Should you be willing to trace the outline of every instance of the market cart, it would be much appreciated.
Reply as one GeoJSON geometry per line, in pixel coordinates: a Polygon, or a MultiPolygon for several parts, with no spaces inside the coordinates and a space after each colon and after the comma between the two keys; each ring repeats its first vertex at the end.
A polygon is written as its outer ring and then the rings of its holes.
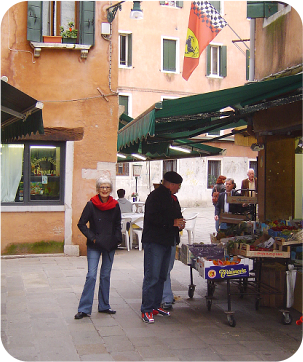
{"type": "Polygon", "coordinates": [[[208,311],[211,311],[211,308],[217,283],[226,282],[227,300],[227,309],[226,313],[228,324],[233,327],[237,325],[231,305],[231,295],[239,295],[241,299],[246,295],[251,295],[255,296],[255,309],[259,309],[261,296],[265,294],[278,294],[283,295],[285,302],[285,308],[281,310],[284,325],[292,323],[292,318],[286,306],[286,290],[282,292],[262,283],[262,265],[264,258],[280,258],[284,259],[286,267],[290,256],[289,246],[287,251],[282,250],[282,246],[278,247],[278,250],[270,251],[251,251],[248,244],[235,243],[234,257],[230,258],[224,262],[224,247],[214,244],[206,244],[182,245],[180,255],[180,260],[190,267],[190,282],[188,290],[188,294],[189,298],[193,298],[195,290],[195,285],[193,279],[193,269],[197,270],[202,277],[207,281],[207,293],[205,297],[208,311]],[[231,283],[236,284],[239,291],[236,293],[231,291],[231,283]]]}

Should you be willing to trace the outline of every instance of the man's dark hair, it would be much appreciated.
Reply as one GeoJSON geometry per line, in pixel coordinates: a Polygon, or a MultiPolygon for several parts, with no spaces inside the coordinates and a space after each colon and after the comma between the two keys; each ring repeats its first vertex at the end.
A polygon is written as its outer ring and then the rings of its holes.
{"type": "Polygon", "coordinates": [[[120,198],[124,198],[125,194],[125,190],[123,189],[118,189],[117,192],[118,197],[120,198]]]}

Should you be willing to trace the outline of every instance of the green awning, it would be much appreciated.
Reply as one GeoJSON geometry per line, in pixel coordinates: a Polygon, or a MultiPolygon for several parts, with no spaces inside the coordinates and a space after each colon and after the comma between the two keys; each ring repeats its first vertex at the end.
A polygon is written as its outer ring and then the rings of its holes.
{"type": "Polygon", "coordinates": [[[14,141],[21,137],[39,132],[40,134],[44,134],[42,111],[43,104],[9,84],[2,80],[1,81],[1,142],[6,143],[14,141]]]}
{"type": "MultiPolygon", "coordinates": [[[[301,100],[302,74],[297,74],[272,80],[256,82],[233,88],[170,100],[164,100],[161,105],[157,104],[153,106],[118,131],[117,151],[129,155],[131,149],[134,153],[156,155],[165,154],[168,158],[170,153],[164,152],[162,148],[171,144],[176,144],[184,139],[188,141],[199,135],[215,131],[247,125],[249,117],[255,112],[264,109],[301,100]]],[[[215,155],[217,150],[213,150],[215,155]]]]}

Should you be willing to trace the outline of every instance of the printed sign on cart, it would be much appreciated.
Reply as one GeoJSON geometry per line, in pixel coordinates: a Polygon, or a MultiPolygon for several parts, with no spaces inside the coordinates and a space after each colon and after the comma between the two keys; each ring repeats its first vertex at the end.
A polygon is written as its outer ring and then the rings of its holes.
{"type": "Polygon", "coordinates": [[[249,267],[250,266],[241,264],[235,265],[226,266],[222,267],[220,266],[216,266],[206,267],[205,269],[204,278],[207,279],[220,279],[235,278],[248,277],[249,275],[249,267]]]}

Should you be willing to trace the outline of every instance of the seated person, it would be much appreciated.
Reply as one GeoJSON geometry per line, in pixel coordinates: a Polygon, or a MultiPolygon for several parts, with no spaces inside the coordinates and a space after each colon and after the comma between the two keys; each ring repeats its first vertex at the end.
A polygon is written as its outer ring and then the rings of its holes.
{"type": "Polygon", "coordinates": [[[117,200],[119,204],[121,211],[121,213],[132,213],[132,203],[124,197],[125,195],[125,190],[123,189],[119,189],[118,191],[117,189],[118,200],[117,200]]]}
{"type": "MultiPolygon", "coordinates": [[[[242,206],[239,204],[231,204],[227,202],[227,196],[231,195],[232,196],[240,196],[240,193],[234,189],[236,186],[233,179],[231,178],[227,178],[225,183],[226,191],[219,194],[218,201],[216,205],[215,206],[215,217],[214,217],[216,221],[219,220],[221,212],[234,214],[243,212],[242,211],[242,206]]],[[[223,226],[221,222],[220,229],[230,226],[230,224],[224,225],[223,226]]]]}

